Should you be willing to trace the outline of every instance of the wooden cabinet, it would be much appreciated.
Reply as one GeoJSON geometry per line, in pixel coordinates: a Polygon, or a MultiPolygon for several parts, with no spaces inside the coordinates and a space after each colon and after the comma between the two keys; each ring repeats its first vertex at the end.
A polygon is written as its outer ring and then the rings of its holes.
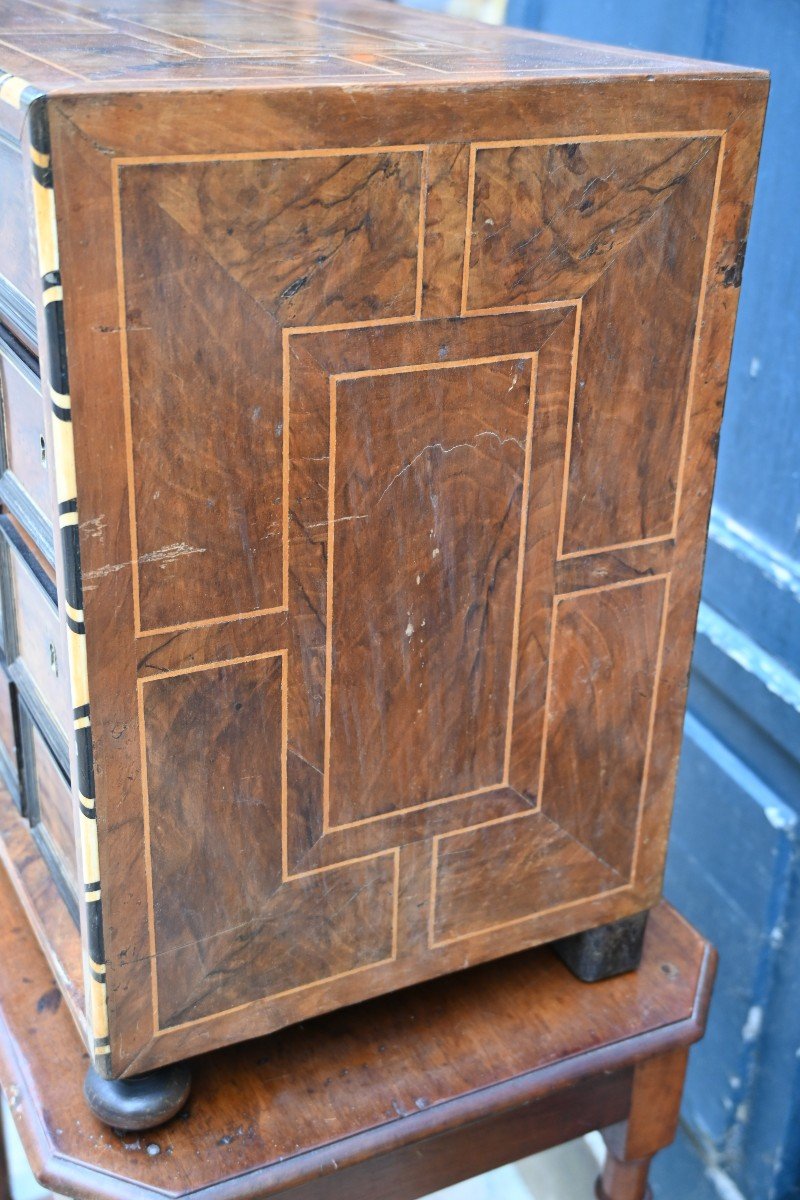
{"type": "MultiPolygon", "coordinates": [[[[58,661],[44,683],[34,651],[20,656],[66,744],[79,832],[87,977],[86,1038],[101,1074],[126,1077],[441,973],[642,913],[660,890],[723,399],[767,88],[763,73],[488,29],[360,0],[331,5],[115,2],[96,9],[59,0],[0,18],[10,74],[0,80],[0,119],[27,162],[24,198],[12,173],[3,179],[17,221],[31,224],[39,252],[35,286],[12,245],[0,252],[23,309],[37,313],[43,399],[53,412],[39,456],[54,475],[56,605],[18,603],[16,647],[37,627],[58,661]]],[[[47,505],[36,456],[34,369],[27,421],[6,410],[10,468],[33,505],[47,505]]],[[[69,883],[68,824],[52,771],[42,815],[69,883]]],[[[4,856],[20,890],[21,875],[7,835],[4,856]]],[[[37,535],[3,495],[28,541],[37,535]]]]}

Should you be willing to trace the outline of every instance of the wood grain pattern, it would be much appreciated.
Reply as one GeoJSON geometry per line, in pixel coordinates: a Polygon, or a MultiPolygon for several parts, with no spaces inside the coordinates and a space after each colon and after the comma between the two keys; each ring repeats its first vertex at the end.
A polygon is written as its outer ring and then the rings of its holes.
{"type": "Polygon", "coordinates": [[[477,933],[490,933],[526,920],[532,911],[543,913],[622,886],[625,878],[541,812],[486,823],[443,837],[438,841],[433,877],[431,904],[431,944],[461,941],[477,933]],[[499,876],[505,879],[502,889],[497,886],[499,876]]]}
{"type": "Polygon", "coordinates": [[[600,1200],[646,1200],[650,1193],[647,1184],[650,1163],[655,1153],[672,1143],[677,1132],[686,1070],[688,1063],[688,1047],[677,1047],[637,1064],[633,1077],[631,1111],[626,1121],[602,1130],[609,1151],[601,1178],[597,1184],[596,1193],[600,1200]]]}
{"type": "Polygon", "coordinates": [[[463,25],[354,0],[332,6],[117,0],[102,10],[57,0],[44,17],[0,15],[0,61],[52,94],[40,102],[3,75],[0,92],[50,121],[77,477],[64,517],[77,532],[59,587],[75,582],[80,551],[91,720],[81,715],[81,748],[93,750],[99,863],[88,853],[102,892],[110,1073],[129,1074],[650,907],[659,895],[730,340],[766,92],[763,75],[463,25]]]}
{"type": "Polygon", "coordinates": [[[436,363],[389,375],[339,376],[330,420],[336,448],[331,470],[328,563],[331,585],[329,821],[335,826],[445,798],[501,785],[507,780],[516,671],[517,579],[523,565],[534,398],[534,364],[530,356],[440,366],[436,363]]]}
{"type": "Polygon", "coordinates": [[[163,921],[156,937],[164,950],[210,938],[246,924],[280,883],[280,821],[282,656],[269,656],[159,676],[141,685],[141,712],[145,736],[142,768],[147,784],[153,880],[153,902],[163,921]],[[259,747],[259,762],[252,760],[255,744],[259,747]],[[245,740],[239,733],[244,726],[250,732],[245,740]],[[205,783],[213,777],[211,790],[205,783]]]}
{"type": "Polygon", "coordinates": [[[150,268],[127,273],[120,304],[129,374],[131,488],[135,493],[135,568],[141,629],[154,630],[284,607],[285,542],[283,422],[279,378],[269,379],[269,360],[279,325],[408,314],[416,305],[421,155],[406,153],[178,164],[128,166],[120,170],[120,273],[126,256],[135,262],[142,246],[152,247],[150,268]],[[261,462],[241,452],[242,445],[260,448],[261,462]],[[360,298],[345,282],[358,279],[360,298]],[[205,330],[198,353],[197,328],[205,330]],[[210,398],[224,390],[226,403],[210,398]]]}
{"type": "Polygon", "coordinates": [[[482,309],[584,296],[631,241],[636,239],[672,194],[682,191],[688,175],[716,148],[716,138],[676,134],[662,137],[607,138],[509,145],[478,145],[473,152],[474,194],[471,222],[468,309],[482,309]]]}
{"type": "Polygon", "coordinates": [[[540,800],[544,812],[624,879],[629,874],[637,841],[641,790],[645,784],[654,706],[660,674],[667,595],[666,577],[656,577],[560,597],[555,605],[550,684],[546,718],[545,765],[540,800]]]}
{"type": "Polygon", "coordinates": [[[633,241],[619,251],[612,265],[584,295],[581,343],[569,462],[569,479],[564,518],[563,552],[576,553],[672,535],[674,530],[696,325],[720,146],[704,144],[704,155],[633,241]],[[630,320],[630,279],[637,280],[636,308],[651,318],[630,320]],[[598,448],[626,446],[626,454],[603,457],[598,448]]]}

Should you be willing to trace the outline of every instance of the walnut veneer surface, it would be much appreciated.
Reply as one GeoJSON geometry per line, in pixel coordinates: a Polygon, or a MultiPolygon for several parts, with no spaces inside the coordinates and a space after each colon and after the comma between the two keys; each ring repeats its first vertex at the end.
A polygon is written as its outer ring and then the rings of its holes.
{"type": "Polygon", "coordinates": [[[767,90],[764,74],[456,22],[375,3],[280,4],[247,0],[126,0],[105,4],[12,2],[0,6],[0,122],[17,172],[3,176],[10,222],[35,228],[38,266],[11,229],[0,241],[0,317],[41,361],[45,401],[52,400],[56,579],[70,645],[75,723],[69,758],[79,816],[89,1008],[81,1004],[75,938],[32,851],[24,816],[10,803],[2,818],[6,860],[102,1070],[128,1075],[423,979],[635,913],[656,903],[660,889],[726,376],[767,90]]]}

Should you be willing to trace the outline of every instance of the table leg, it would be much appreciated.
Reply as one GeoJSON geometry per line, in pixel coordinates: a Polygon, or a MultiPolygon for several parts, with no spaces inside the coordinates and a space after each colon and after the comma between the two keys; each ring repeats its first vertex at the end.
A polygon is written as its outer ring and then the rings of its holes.
{"type": "Polygon", "coordinates": [[[648,1184],[649,1168],[653,1155],[673,1142],[676,1134],[688,1055],[688,1048],[680,1048],[641,1062],[635,1069],[628,1120],[602,1131],[609,1152],[604,1170],[596,1186],[597,1200],[650,1200],[651,1194],[648,1184]]]}

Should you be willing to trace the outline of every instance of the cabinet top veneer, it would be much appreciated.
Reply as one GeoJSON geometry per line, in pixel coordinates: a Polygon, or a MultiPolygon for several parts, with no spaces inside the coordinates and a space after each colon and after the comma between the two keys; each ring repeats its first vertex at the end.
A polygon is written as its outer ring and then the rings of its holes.
{"type": "Polygon", "coordinates": [[[431,85],[445,86],[539,79],[731,75],[746,72],[729,66],[633,50],[608,47],[513,29],[503,29],[402,8],[379,0],[127,0],[85,0],[0,0],[0,68],[45,93],[228,88],[267,89],[286,87],[431,85]]]}

